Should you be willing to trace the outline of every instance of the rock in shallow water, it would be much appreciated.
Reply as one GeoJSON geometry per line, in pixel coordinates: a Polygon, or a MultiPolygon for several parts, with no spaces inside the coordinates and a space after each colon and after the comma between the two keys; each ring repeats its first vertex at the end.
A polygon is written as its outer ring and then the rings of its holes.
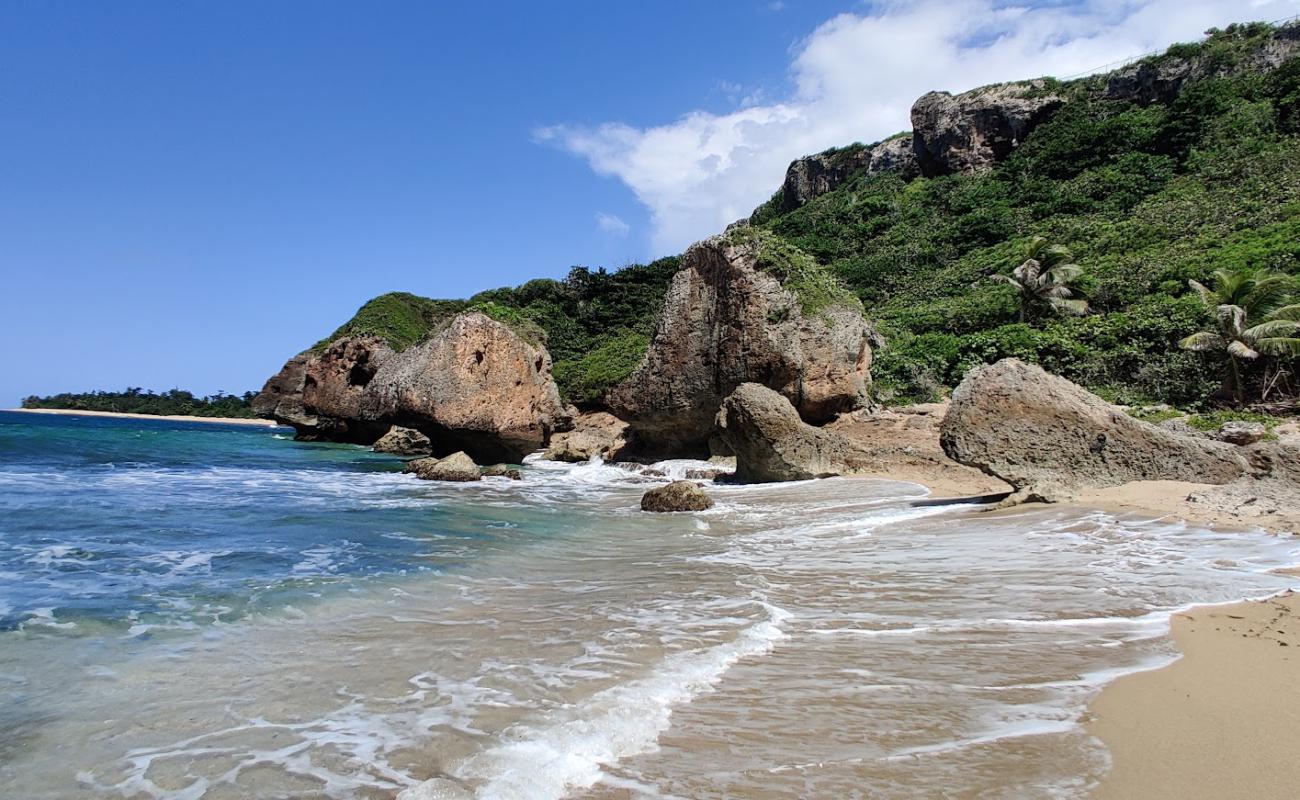
{"type": "Polygon", "coordinates": [[[416,430],[399,426],[392,426],[387,433],[373,444],[373,451],[406,456],[414,456],[429,455],[431,451],[431,443],[428,437],[416,430]]]}
{"type": "Polygon", "coordinates": [[[855,462],[865,461],[865,453],[842,435],[804,423],[788,399],[770,388],[754,383],[747,383],[740,386],[724,400],[716,421],[718,437],[735,453],[736,463],[735,479],[743,483],[772,482],[809,479],[853,472],[855,462]]]}
{"type": "Polygon", "coordinates": [[[460,482],[477,481],[481,479],[481,472],[477,464],[464,452],[458,452],[443,459],[423,458],[408,462],[403,471],[414,474],[419,478],[425,480],[460,482]]]}
{"type": "Polygon", "coordinates": [[[677,481],[649,490],[642,496],[641,507],[642,511],[659,512],[702,511],[713,507],[713,501],[698,484],[690,481],[677,481]]]}

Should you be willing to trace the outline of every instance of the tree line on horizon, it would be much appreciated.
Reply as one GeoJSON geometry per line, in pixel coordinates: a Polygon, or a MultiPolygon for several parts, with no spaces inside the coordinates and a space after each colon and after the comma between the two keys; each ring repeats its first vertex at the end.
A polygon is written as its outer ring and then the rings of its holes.
{"type": "Polygon", "coordinates": [[[208,417],[248,418],[255,417],[250,406],[256,392],[246,392],[241,395],[228,394],[221,391],[209,396],[197,396],[191,392],[176,388],[160,393],[138,387],[129,387],[121,392],[99,391],[79,393],[61,393],[44,397],[33,395],[22,399],[21,407],[25,409],[47,409],[125,413],[168,416],[181,415],[208,417]]]}

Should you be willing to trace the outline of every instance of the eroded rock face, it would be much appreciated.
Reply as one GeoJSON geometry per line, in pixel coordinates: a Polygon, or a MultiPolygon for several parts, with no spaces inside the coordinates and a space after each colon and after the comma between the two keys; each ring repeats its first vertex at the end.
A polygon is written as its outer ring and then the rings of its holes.
{"type": "Polygon", "coordinates": [[[376,336],[342,338],[330,344],[323,352],[309,360],[305,370],[302,392],[302,406],[316,417],[316,433],[331,440],[370,445],[387,432],[389,426],[372,413],[367,387],[381,367],[395,356],[394,350],[376,336]]]}
{"type": "Polygon", "coordinates": [[[551,359],[545,348],[528,343],[508,327],[480,313],[457,315],[444,330],[384,363],[366,389],[373,404],[368,413],[427,434],[437,453],[460,449],[482,462],[517,462],[544,444],[550,432],[569,420],[551,375],[551,359]]]}
{"type": "Polygon", "coordinates": [[[804,423],[787,398],[767,387],[751,382],[740,386],[724,400],[716,421],[718,435],[736,455],[735,479],[743,483],[753,483],[802,480],[848,473],[865,460],[865,454],[842,435],[804,423]]]}
{"type": "Polygon", "coordinates": [[[428,456],[432,451],[431,443],[427,436],[416,430],[399,426],[392,426],[373,446],[373,451],[405,456],[428,456]]]}
{"type": "Polygon", "coordinates": [[[280,423],[294,426],[300,435],[305,431],[315,430],[316,418],[303,407],[302,394],[304,380],[308,364],[312,356],[308,351],[293,357],[274,375],[268,380],[261,391],[251,402],[251,411],[260,417],[273,419],[280,423]]]}
{"type": "Polygon", "coordinates": [[[545,459],[567,462],[586,462],[596,455],[605,461],[614,461],[620,458],[629,445],[628,423],[607,412],[581,413],[574,417],[572,430],[553,434],[544,456],[545,459]]]}
{"type": "Polygon", "coordinates": [[[796,297],[771,275],[758,268],[756,245],[719,236],[694,244],[684,255],[683,267],[674,277],[645,359],[633,374],[609,393],[606,400],[614,413],[631,424],[639,453],[707,456],[709,435],[722,400],[742,383],[753,382],[771,387],[789,399],[805,420],[820,423],[867,403],[873,331],[857,309],[833,306],[805,316],[796,297]]]}
{"type": "Polygon", "coordinates": [[[255,413],[295,426],[300,437],[373,444],[395,424],[418,432],[428,439],[431,452],[442,455],[461,450],[485,463],[518,461],[543,444],[551,430],[567,426],[568,418],[551,375],[550,355],[539,345],[532,345],[506,326],[478,313],[460,314],[426,342],[396,353],[376,337],[347,337],[334,342],[322,352],[295,355],[252,402],[255,413]]]}
{"type": "Polygon", "coordinates": [[[976,173],[988,170],[1008,156],[1014,148],[1024,141],[1036,126],[1050,117],[1064,103],[1060,97],[1047,92],[1042,80],[984,87],[954,96],[947,92],[931,92],[918,99],[912,107],[913,152],[921,174],[930,177],[955,173],[976,173]]]}
{"type": "Polygon", "coordinates": [[[464,452],[458,452],[441,459],[433,458],[423,458],[408,462],[403,471],[424,480],[455,482],[468,482],[481,480],[481,471],[477,464],[464,452]]]}
{"type": "Polygon", "coordinates": [[[690,481],[677,481],[649,490],[643,496],[641,502],[641,510],[651,512],[674,512],[707,510],[713,506],[713,501],[698,484],[690,481]]]}
{"type": "Polygon", "coordinates": [[[863,169],[868,173],[896,172],[906,179],[914,178],[919,172],[913,153],[913,145],[911,137],[903,136],[881,142],[872,147],[855,147],[809,156],[795,160],[788,167],[782,187],[780,211],[784,213],[797,209],[813,199],[834,190],[852,175],[863,169]]]}
{"type": "Polygon", "coordinates": [[[950,408],[941,428],[941,444],[948,457],[1010,483],[1021,498],[1049,501],[1068,499],[1083,487],[1100,488],[1140,480],[1171,480],[1223,484],[1247,474],[1251,470],[1237,448],[1230,444],[1184,435],[1138,420],[1073,383],[1013,358],[973,369],[954,392],[950,408]]]}
{"type": "Polygon", "coordinates": [[[1279,28],[1258,47],[1239,60],[1223,61],[1199,55],[1182,58],[1167,56],[1143,60],[1116,70],[1109,75],[1103,95],[1106,99],[1131,101],[1142,105],[1173,102],[1188,82],[1209,77],[1248,73],[1265,73],[1276,69],[1289,59],[1300,53],[1300,25],[1291,24],[1279,28]]]}

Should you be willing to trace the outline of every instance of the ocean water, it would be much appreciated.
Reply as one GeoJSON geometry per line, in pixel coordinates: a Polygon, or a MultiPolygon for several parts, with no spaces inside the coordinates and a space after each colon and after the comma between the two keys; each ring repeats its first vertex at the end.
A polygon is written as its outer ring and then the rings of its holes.
{"type": "MultiPolygon", "coordinates": [[[[1168,616],[1186,605],[1268,595],[1297,582],[1272,570],[1300,561],[1300,540],[1259,534],[1217,533],[1173,522],[1058,508],[1001,514],[924,503],[924,488],[901,482],[836,479],[770,486],[710,486],[718,507],[695,515],[648,515],[636,510],[640,494],[660,479],[600,463],[568,465],[528,460],[524,480],[441,486],[400,474],[400,461],[346,445],[295,443],[279,429],[0,413],[0,798],[632,798],[1081,797],[1107,769],[1107,753],[1081,727],[1087,701],[1112,676],[1169,662],[1168,616]]],[[[667,462],[662,469],[680,475],[690,462],[667,462]]]]}

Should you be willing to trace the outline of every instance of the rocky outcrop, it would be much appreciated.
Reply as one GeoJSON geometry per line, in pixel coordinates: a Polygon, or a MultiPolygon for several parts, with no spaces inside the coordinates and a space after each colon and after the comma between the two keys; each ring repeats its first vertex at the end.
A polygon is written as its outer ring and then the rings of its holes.
{"type": "Polygon", "coordinates": [[[1289,59],[1300,54],[1300,23],[1279,27],[1237,59],[1216,58],[1193,46],[1183,57],[1174,49],[1168,54],[1142,60],[1116,70],[1108,75],[1102,95],[1106,99],[1131,101],[1142,105],[1173,102],[1188,82],[1210,77],[1252,73],[1266,73],[1276,69],[1289,59]]]}
{"type": "Polygon", "coordinates": [[[307,411],[303,405],[302,391],[307,368],[312,356],[311,352],[303,352],[293,357],[274,375],[268,380],[261,391],[251,402],[251,410],[256,416],[273,419],[279,423],[293,426],[300,436],[314,432],[317,421],[315,415],[307,411]]]}
{"type": "Polygon", "coordinates": [[[418,431],[429,439],[432,453],[445,454],[461,450],[484,462],[517,462],[544,444],[550,431],[567,426],[568,418],[551,375],[550,356],[542,346],[527,341],[509,327],[477,312],[457,315],[425,342],[396,353],[377,337],[344,337],[318,353],[307,352],[291,359],[254,400],[254,412],[296,426],[300,437],[373,444],[395,424],[418,431]]]}
{"type": "Polygon", "coordinates": [[[707,510],[714,505],[713,501],[698,484],[690,481],[677,481],[646,491],[641,500],[641,510],[651,512],[675,512],[707,510]]]}
{"type": "Polygon", "coordinates": [[[1048,91],[1043,80],[983,87],[954,96],[947,92],[931,92],[918,99],[911,109],[914,155],[921,174],[928,177],[957,173],[975,173],[989,170],[1026,139],[1035,127],[1050,117],[1063,103],[1062,98],[1048,91]]]}
{"type": "Polygon", "coordinates": [[[941,444],[948,457],[1005,481],[1016,490],[1015,498],[1054,501],[1070,498],[1081,489],[1107,487],[1140,480],[1171,480],[1223,484],[1249,473],[1250,468],[1236,446],[1181,434],[1138,420],[1073,383],[1013,358],[973,369],[953,393],[951,406],[941,428],[941,444]]]}
{"type": "Polygon", "coordinates": [[[372,449],[377,452],[406,456],[428,456],[432,451],[431,443],[427,436],[416,430],[399,426],[393,426],[380,439],[375,442],[372,449]]]}
{"type": "Polygon", "coordinates": [[[382,339],[371,336],[342,338],[330,344],[324,351],[310,359],[305,370],[302,392],[302,405],[316,416],[315,433],[320,436],[335,441],[370,444],[387,431],[390,425],[371,414],[368,386],[380,368],[394,357],[395,353],[382,339]]]}
{"type": "Polygon", "coordinates": [[[619,460],[629,445],[628,423],[606,412],[580,413],[574,417],[572,430],[557,433],[552,436],[544,455],[545,459],[566,462],[585,462],[596,456],[605,461],[619,460]]]}
{"type": "Polygon", "coordinates": [[[783,213],[795,210],[815,198],[832,191],[852,176],[862,171],[868,174],[895,172],[906,179],[914,178],[919,172],[913,153],[913,142],[910,136],[898,136],[871,146],[858,145],[829,151],[795,160],[788,167],[780,195],[778,209],[783,213]]]}
{"type": "Polygon", "coordinates": [[[424,480],[455,482],[468,482],[481,480],[481,471],[477,464],[464,452],[458,452],[441,459],[433,458],[423,458],[408,462],[403,471],[424,480]]]}
{"type": "Polygon", "coordinates": [[[551,359],[544,347],[527,342],[507,326],[480,313],[464,313],[454,318],[448,326],[426,341],[406,350],[376,373],[367,390],[373,404],[368,412],[379,418],[419,430],[429,437],[437,452],[462,449],[481,462],[519,462],[527,454],[541,447],[552,430],[569,421],[551,374],[551,359]]]}
{"type": "Polygon", "coordinates": [[[735,479],[743,483],[753,483],[801,480],[844,474],[854,470],[856,464],[865,460],[865,454],[841,435],[805,423],[787,398],[767,387],[752,382],[741,385],[724,400],[716,421],[719,436],[736,455],[735,479]]]}
{"type": "Polygon", "coordinates": [[[500,477],[507,478],[511,480],[522,480],[522,471],[517,468],[504,464],[497,464],[482,468],[480,472],[482,477],[500,477]]]}
{"type": "Polygon", "coordinates": [[[873,332],[856,306],[831,304],[806,314],[798,296],[761,265],[766,239],[752,229],[741,229],[693,245],[684,256],[682,268],[673,279],[645,358],[631,375],[607,394],[607,403],[617,416],[630,422],[638,451],[644,454],[706,455],[714,419],[723,399],[742,383],[756,382],[774,389],[789,399],[805,420],[821,423],[867,403],[873,332]]]}

